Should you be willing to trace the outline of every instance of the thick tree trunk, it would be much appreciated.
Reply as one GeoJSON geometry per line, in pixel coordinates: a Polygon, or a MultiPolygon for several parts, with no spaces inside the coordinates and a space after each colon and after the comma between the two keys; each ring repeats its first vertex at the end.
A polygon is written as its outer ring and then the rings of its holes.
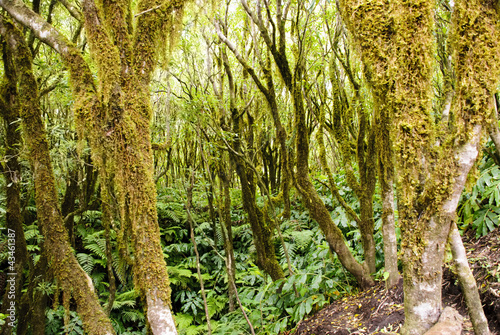
{"type": "Polygon", "coordinates": [[[362,50],[362,57],[375,98],[380,99],[395,117],[380,121],[394,124],[391,128],[391,136],[394,140],[398,178],[398,195],[404,269],[405,313],[406,319],[402,334],[422,334],[437,321],[441,311],[441,270],[445,242],[467,174],[476,158],[481,129],[491,108],[489,100],[498,82],[499,68],[498,20],[492,4],[478,1],[458,1],[455,7],[451,43],[454,50],[457,93],[452,111],[453,123],[444,135],[433,128],[431,89],[432,85],[433,33],[434,1],[397,1],[390,3],[383,1],[368,1],[364,2],[340,0],[341,11],[362,50]],[[449,155],[455,151],[455,159],[449,155]]]}
{"type": "Polygon", "coordinates": [[[480,143],[482,125],[475,125],[470,141],[457,149],[456,156],[457,165],[456,169],[455,182],[452,186],[447,200],[442,204],[437,212],[426,222],[417,223],[413,226],[422,225],[425,231],[420,231],[417,241],[423,241],[419,243],[408,244],[403,253],[404,266],[405,324],[401,334],[416,335],[423,334],[437,322],[442,310],[441,292],[442,274],[442,266],[446,241],[450,231],[451,222],[455,219],[458,203],[469,172],[476,160],[480,143]],[[415,255],[414,248],[423,250],[415,255]]]}
{"type": "Polygon", "coordinates": [[[39,106],[37,85],[31,69],[31,54],[21,34],[15,29],[13,25],[4,19],[0,25],[0,32],[7,42],[15,57],[15,62],[19,70],[19,95],[22,99],[20,114],[22,119],[30,155],[30,160],[35,186],[35,200],[39,225],[44,236],[44,245],[54,273],[64,291],[72,294],[76,302],[78,312],[83,321],[84,329],[90,334],[115,334],[112,325],[99,303],[92,281],[79,265],[69,244],[68,235],[64,225],[62,216],[58,206],[58,201],[48,144],[39,106]]]}
{"type": "Polygon", "coordinates": [[[28,252],[23,227],[23,220],[21,209],[20,187],[21,183],[21,167],[17,158],[20,154],[21,134],[18,130],[19,108],[16,104],[18,100],[17,96],[16,79],[13,57],[9,48],[5,48],[3,52],[4,72],[4,81],[0,89],[0,114],[3,118],[6,130],[5,148],[6,166],[4,173],[6,178],[6,227],[7,245],[7,259],[8,269],[5,274],[7,275],[7,284],[0,311],[7,316],[5,323],[1,329],[0,334],[4,335],[11,334],[15,323],[19,316],[21,291],[23,287],[23,270],[28,261],[28,252]]]}

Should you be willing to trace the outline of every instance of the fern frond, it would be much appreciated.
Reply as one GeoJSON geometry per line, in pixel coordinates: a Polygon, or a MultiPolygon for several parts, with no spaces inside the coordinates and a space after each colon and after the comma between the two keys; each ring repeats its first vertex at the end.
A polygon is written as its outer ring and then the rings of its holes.
{"type": "Polygon", "coordinates": [[[87,274],[91,274],[94,267],[95,261],[94,263],[94,258],[89,254],[81,253],[76,254],[76,256],[79,263],[87,274]]]}

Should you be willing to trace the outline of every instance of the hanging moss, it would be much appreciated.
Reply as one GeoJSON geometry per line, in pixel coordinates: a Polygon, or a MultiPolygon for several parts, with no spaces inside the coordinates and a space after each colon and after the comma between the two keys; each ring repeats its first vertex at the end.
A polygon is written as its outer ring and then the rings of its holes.
{"type": "Polygon", "coordinates": [[[452,110],[453,116],[457,121],[454,129],[461,144],[470,138],[472,127],[476,124],[482,124],[486,122],[496,122],[496,118],[491,117],[494,105],[493,95],[496,91],[500,74],[499,56],[500,52],[500,43],[498,39],[499,25],[498,14],[494,5],[494,1],[483,1],[474,0],[470,1],[460,1],[456,3],[453,15],[454,22],[451,35],[450,42],[453,48],[453,55],[456,77],[456,84],[455,103],[452,110]]]}
{"type": "Polygon", "coordinates": [[[19,102],[20,114],[25,132],[27,145],[30,152],[30,162],[33,174],[35,186],[35,201],[37,208],[38,223],[44,236],[44,242],[45,252],[49,261],[49,266],[61,285],[67,300],[71,294],[76,302],[77,310],[83,321],[85,330],[91,334],[114,334],[110,321],[105,314],[100,305],[91,280],[79,265],[69,244],[68,236],[58,204],[58,200],[45,129],[40,113],[37,84],[32,72],[31,52],[27,46],[21,33],[16,29],[12,23],[3,19],[0,25],[0,31],[9,43],[9,47],[15,56],[15,62],[18,68],[19,102]]]}

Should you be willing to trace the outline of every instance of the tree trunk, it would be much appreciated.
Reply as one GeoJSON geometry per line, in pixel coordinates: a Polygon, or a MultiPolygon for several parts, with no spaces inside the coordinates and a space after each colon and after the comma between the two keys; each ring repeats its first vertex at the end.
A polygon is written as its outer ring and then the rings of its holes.
{"type": "Polygon", "coordinates": [[[15,29],[13,25],[4,19],[0,25],[0,32],[14,55],[19,74],[19,95],[22,99],[20,113],[25,131],[27,144],[30,152],[30,160],[35,186],[35,200],[39,225],[44,236],[44,246],[56,278],[65,292],[71,292],[76,302],[78,312],[83,321],[84,329],[90,334],[114,334],[114,329],[99,303],[92,281],[79,265],[69,244],[68,236],[61,213],[58,207],[58,201],[48,144],[39,106],[37,85],[31,69],[31,54],[20,32],[15,29]]]}
{"type": "Polygon", "coordinates": [[[230,183],[229,174],[225,169],[224,164],[220,164],[219,169],[219,176],[221,192],[220,198],[218,202],[219,204],[218,208],[222,208],[219,212],[220,224],[224,243],[226,270],[227,268],[228,284],[229,308],[230,312],[235,310],[235,299],[236,291],[235,293],[236,281],[235,276],[236,270],[234,254],[232,231],[231,208],[230,183]]]}
{"type": "Polygon", "coordinates": [[[308,158],[309,160],[309,134],[305,119],[305,112],[302,99],[301,91],[299,87],[294,87],[293,96],[295,115],[295,126],[298,130],[296,137],[297,172],[296,177],[299,191],[303,199],[304,204],[309,211],[311,217],[317,221],[326,238],[331,251],[336,253],[341,263],[350,273],[354,275],[360,286],[364,289],[374,285],[374,282],[370,275],[370,271],[366,263],[362,264],[358,263],[347,247],[342,233],[332,219],[329,212],[317,192],[310,180],[308,158]]]}
{"type": "Polygon", "coordinates": [[[378,173],[381,190],[382,206],[382,230],[384,249],[384,258],[385,270],[389,275],[386,281],[386,287],[389,288],[397,284],[401,277],[398,271],[398,264],[397,241],[395,226],[394,203],[394,161],[393,142],[391,138],[390,120],[393,119],[385,107],[385,97],[377,103],[376,118],[378,121],[378,127],[376,140],[378,145],[378,173]]]}
{"type": "Polygon", "coordinates": [[[49,297],[42,290],[36,289],[41,282],[47,282],[52,283],[54,278],[49,268],[46,252],[44,252],[44,248],[42,245],[41,256],[37,263],[30,271],[29,283],[27,290],[23,295],[21,299],[17,329],[17,335],[26,335],[31,328],[31,335],[45,335],[46,316],[45,312],[49,304],[49,297]]]}
{"type": "Polygon", "coordinates": [[[465,299],[471,321],[476,335],[489,335],[490,333],[487,319],[486,319],[477,286],[472,272],[469,266],[465,249],[455,221],[452,225],[449,236],[449,240],[455,264],[455,267],[460,285],[465,299]]]}
{"type": "MultiPolygon", "coordinates": [[[[231,69],[228,62],[227,55],[223,52],[223,61],[225,70],[228,77],[230,98],[230,107],[232,123],[232,131],[236,135],[232,143],[232,148],[230,154],[235,164],[235,169],[240,181],[242,192],[243,207],[248,216],[248,220],[252,230],[254,243],[256,248],[257,255],[257,259],[256,263],[258,267],[271,276],[273,281],[284,278],[284,274],[279,263],[276,258],[274,243],[274,228],[270,222],[256,203],[256,189],[254,172],[246,161],[246,157],[247,153],[243,152],[241,140],[243,138],[242,123],[242,116],[236,106],[236,100],[235,89],[231,69]]],[[[254,150],[253,145],[253,119],[247,112],[249,133],[247,135],[249,150],[254,150]]]]}
{"type": "Polygon", "coordinates": [[[0,5],[25,26],[29,27],[39,39],[53,48],[60,54],[69,71],[75,102],[75,112],[80,139],[88,139],[92,150],[93,161],[98,167],[113,176],[114,191],[117,195],[122,228],[123,241],[131,240],[134,257],[134,283],[138,291],[146,298],[148,322],[154,334],[176,334],[175,325],[170,309],[170,289],[165,261],[161,247],[156,208],[156,191],[154,182],[150,134],[151,109],[149,95],[149,82],[158,57],[158,41],[173,41],[179,19],[182,15],[184,1],[171,1],[143,0],[138,2],[136,8],[142,15],[136,15],[133,20],[130,1],[100,3],[100,10],[93,0],[83,0],[85,27],[93,61],[97,68],[99,85],[95,83],[92,72],[79,51],[61,34],[18,0],[0,0],[0,5]]]}
{"type": "MultiPolygon", "coordinates": [[[[239,138],[243,135],[240,130],[239,110],[232,109],[233,123],[233,132],[238,135],[234,142],[234,149],[236,153],[232,155],[235,163],[235,168],[241,184],[242,192],[243,207],[248,215],[248,220],[252,230],[254,243],[256,248],[257,255],[257,259],[256,263],[258,267],[271,276],[273,281],[284,278],[284,274],[279,263],[276,258],[274,243],[274,228],[268,218],[256,204],[255,183],[253,172],[250,167],[246,166],[239,138]]],[[[249,127],[252,132],[252,127],[249,127]]]]}
{"type": "Polygon", "coordinates": [[[398,197],[404,270],[405,312],[405,325],[402,330],[403,334],[423,334],[437,321],[441,311],[441,271],[445,243],[467,175],[476,158],[482,126],[491,107],[491,98],[500,74],[498,58],[500,52],[496,36],[498,32],[498,20],[492,4],[475,1],[461,1],[456,3],[453,20],[451,45],[454,49],[456,81],[455,103],[452,110],[453,122],[444,133],[435,129],[432,114],[432,90],[434,2],[400,1],[389,3],[382,1],[361,2],[342,0],[340,6],[343,15],[361,48],[363,61],[375,100],[386,106],[394,118],[385,118],[380,122],[389,122],[396,155],[396,170],[398,174],[398,197]]]}
{"type": "Polygon", "coordinates": [[[392,182],[386,182],[382,185],[381,197],[382,195],[382,229],[384,248],[384,258],[385,270],[389,275],[386,281],[386,287],[389,288],[397,284],[401,277],[398,271],[398,265],[397,242],[395,226],[394,209],[394,192],[392,182]]]}
{"type": "Polygon", "coordinates": [[[5,323],[1,329],[0,334],[4,335],[12,334],[14,323],[19,316],[21,291],[23,287],[23,271],[29,257],[24,234],[20,192],[21,178],[21,167],[17,158],[20,153],[19,148],[22,144],[21,135],[16,122],[19,118],[19,110],[16,84],[17,80],[13,56],[10,48],[5,48],[3,52],[4,74],[4,81],[0,89],[0,114],[4,120],[6,137],[5,142],[5,155],[7,159],[5,172],[6,180],[6,226],[7,246],[7,261],[8,267],[6,272],[7,282],[5,293],[2,301],[1,312],[7,316],[5,323]]]}

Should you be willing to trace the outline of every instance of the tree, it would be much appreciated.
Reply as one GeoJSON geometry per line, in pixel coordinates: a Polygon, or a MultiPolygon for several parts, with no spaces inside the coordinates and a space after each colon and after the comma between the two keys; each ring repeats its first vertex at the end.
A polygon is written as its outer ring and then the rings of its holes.
{"type": "Polygon", "coordinates": [[[494,2],[474,1],[458,1],[453,12],[450,46],[453,50],[453,61],[455,68],[455,95],[449,118],[442,118],[443,122],[432,116],[432,86],[434,41],[433,34],[435,5],[433,1],[396,1],[389,3],[382,1],[358,2],[344,0],[339,2],[340,11],[360,51],[365,68],[365,74],[374,98],[376,110],[380,110],[381,121],[391,125],[389,138],[393,141],[396,166],[399,216],[402,233],[402,249],[404,269],[405,315],[406,319],[402,334],[422,334],[436,322],[441,312],[441,285],[444,250],[451,224],[456,218],[456,208],[469,171],[476,160],[483,127],[489,120],[493,106],[493,98],[500,72],[500,46],[495,37],[498,33],[498,14],[494,2]]]}
{"type": "Polygon", "coordinates": [[[99,167],[101,182],[110,183],[110,188],[117,199],[120,221],[118,229],[122,245],[130,240],[132,245],[134,282],[137,289],[143,296],[147,306],[147,318],[153,334],[176,334],[170,308],[170,290],[167,271],[161,247],[156,209],[156,193],[153,174],[150,134],[151,109],[149,95],[149,83],[159,55],[159,41],[167,41],[170,45],[174,42],[185,1],[140,1],[137,5],[137,14],[133,17],[131,1],[99,2],[88,0],[83,2],[83,17],[92,59],[98,70],[96,83],[89,66],[82,55],[67,38],[18,0],[0,1],[0,6],[19,22],[31,29],[35,36],[58,52],[69,71],[75,104],[75,111],[80,138],[88,140],[92,151],[93,162],[99,167]]]}
{"type": "MultiPolygon", "coordinates": [[[[23,283],[23,275],[24,268],[28,261],[28,255],[23,228],[23,219],[21,211],[21,166],[18,159],[21,143],[21,133],[16,122],[19,118],[19,110],[17,88],[17,78],[12,51],[8,44],[5,44],[3,54],[4,72],[4,76],[0,91],[0,114],[4,121],[6,130],[5,153],[8,160],[2,172],[6,175],[7,185],[6,195],[7,201],[6,208],[7,234],[10,234],[11,240],[15,242],[8,245],[15,248],[10,251],[9,255],[13,256],[10,260],[11,267],[9,273],[15,273],[15,281],[9,281],[8,288],[4,294],[1,312],[6,315],[10,315],[9,308],[17,303],[15,297],[20,297],[23,283]],[[14,288],[13,295],[11,291],[11,287],[14,288]]],[[[2,328],[1,334],[11,334],[12,328],[7,321],[2,328]]]]}
{"type": "Polygon", "coordinates": [[[34,177],[35,189],[35,199],[38,211],[39,224],[45,238],[44,246],[45,246],[51,268],[64,291],[68,305],[70,294],[74,297],[78,311],[82,318],[87,331],[92,334],[115,334],[110,322],[99,303],[92,281],[79,265],[69,243],[68,237],[59,208],[48,144],[44,126],[40,113],[37,84],[31,69],[31,53],[26,44],[23,37],[13,24],[2,17],[0,24],[0,33],[6,42],[7,52],[12,59],[4,64],[16,64],[16,69],[7,65],[8,77],[18,83],[19,89],[19,99],[16,93],[11,91],[11,98],[17,98],[19,105],[10,107],[19,108],[19,114],[22,118],[26,136],[26,140],[30,153],[30,162],[34,177]]]}
{"type": "MultiPolygon", "coordinates": [[[[374,262],[374,257],[367,257],[364,263],[357,262],[345,243],[342,232],[333,221],[328,210],[313,185],[309,173],[309,154],[310,150],[309,137],[312,131],[306,120],[307,109],[304,94],[306,90],[305,83],[308,79],[306,64],[308,49],[306,44],[307,28],[312,13],[305,8],[305,2],[299,1],[295,10],[292,30],[296,45],[294,64],[288,59],[287,46],[288,34],[286,30],[287,17],[291,8],[289,3],[285,5],[281,0],[277,1],[275,22],[271,16],[271,10],[268,2],[264,3],[264,9],[259,1],[253,10],[245,0],[240,0],[243,7],[259,31],[262,39],[274,63],[293,102],[295,122],[294,126],[297,131],[295,140],[296,148],[295,162],[296,160],[295,186],[303,198],[303,203],[308,209],[312,217],[317,221],[325,236],[332,252],[337,254],[342,264],[350,273],[354,275],[361,287],[366,288],[374,284],[373,280],[370,275],[370,271],[374,262]],[[262,13],[265,9],[268,21],[264,21],[262,13]],[[370,262],[370,266],[366,261],[370,262]]],[[[371,220],[360,221],[367,226],[360,227],[364,241],[373,240],[373,225],[370,230],[371,220]]],[[[374,248],[370,247],[364,253],[374,252],[374,248]]],[[[367,247],[374,244],[362,242],[367,247]]]]}

